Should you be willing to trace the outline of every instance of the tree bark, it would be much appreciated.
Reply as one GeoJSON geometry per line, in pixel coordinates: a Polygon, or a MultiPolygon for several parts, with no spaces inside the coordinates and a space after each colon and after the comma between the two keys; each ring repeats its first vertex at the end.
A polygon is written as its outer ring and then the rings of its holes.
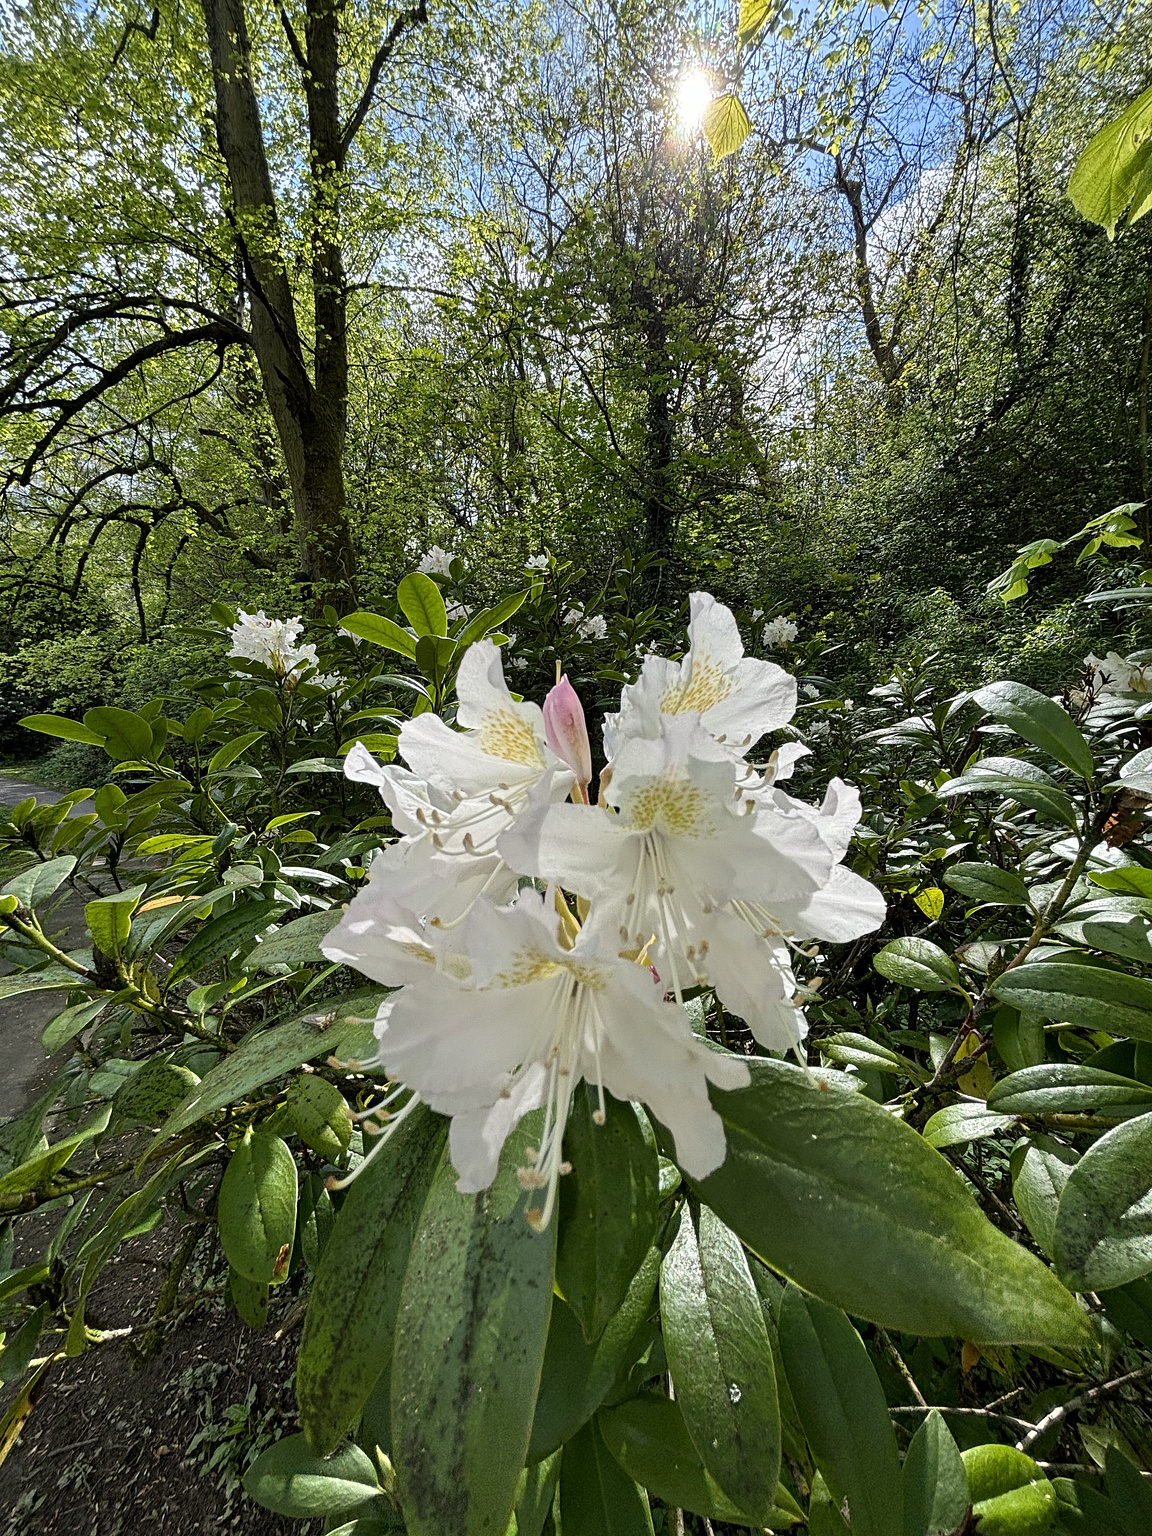
{"type": "Polygon", "coordinates": [[[308,19],[309,60],[303,72],[308,96],[313,217],[313,291],[317,333],[313,382],[303,353],[295,305],[282,252],[278,219],[252,67],[251,48],[243,0],[201,0],[215,84],[217,142],[227,170],[231,217],[242,252],[253,341],[264,391],[278,435],[291,491],[299,559],[298,577],[308,606],[315,610],[330,602],[342,608],[356,603],[356,562],[345,511],[343,455],[347,418],[346,288],[339,243],[339,190],[342,159],[336,101],[338,22],[333,0],[310,0],[308,19]]]}

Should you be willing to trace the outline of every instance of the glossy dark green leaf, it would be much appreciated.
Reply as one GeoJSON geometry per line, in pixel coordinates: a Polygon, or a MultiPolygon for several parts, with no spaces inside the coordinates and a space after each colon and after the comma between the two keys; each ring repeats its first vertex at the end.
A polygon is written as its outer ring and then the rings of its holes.
{"type": "Polygon", "coordinates": [[[904,1536],[903,1497],[900,1466],[884,1394],[860,1337],[842,1312],[793,1286],[787,1287],[781,1308],[779,1335],[787,1379],[814,1458],[835,1498],[847,1497],[854,1536],[904,1536]]]}
{"type": "Polygon", "coordinates": [[[1105,1488],[1109,1498],[1116,1506],[1126,1536],[1145,1536],[1152,1531],[1152,1485],[1142,1477],[1139,1471],[1115,1445],[1107,1447],[1105,1488]]]}
{"type": "Polygon", "coordinates": [[[77,861],[75,857],[68,855],[38,863],[9,880],[0,890],[0,894],[15,895],[20,903],[32,909],[47,900],[74,871],[77,861]]]}
{"type": "Polygon", "coordinates": [[[177,1135],[208,1114],[225,1107],[294,1068],[317,1057],[333,1055],[340,1059],[372,1055],[374,1048],[372,1021],[385,992],[375,988],[345,995],[331,1004],[322,1004],[298,1018],[254,1032],[206,1074],[200,1084],[162,1128],[159,1140],[177,1135]]]}
{"type": "Polygon", "coordinates": [[[712,1089],[712,1100],[726,1125],[728,1154],[720,1169],[696,1185],[701,1198],[772,1268],[856,1316],[923,1336],[953,1335],[980,1343],[1030,1343],[1063,1350],[1093,1349],[1093,1335],[1074,1299],[1041,1262],[992,1226],[951,1166],[915,1132],[877,1104],[826,1074],[821,1082],[786,1062],[751,1060],[751,1087],[730,1092],[712,1089]]]}
{"type": "Polygon", "coordinates": [[[650,1313],[661,1263],[660,1248],[654,1247],[638,1270],[619,1309],[594,1345],[587,1342],[573,1312],[561,1299],[554,1300],[541,1379],[536,1405],[528,1454],[529,1462],[546,1456],[570,1438],[593,1415],[611,1389],[637,1341],[638,1331],[650,1313]]]}
{"type": "Polygon", "coordinates": [[[245,954],[255,946],[257,935],[276,922],[285,910],[283,905],[257,900],[242,895],[237,897],[235,904],[205,924],[182,949],[168,979],[169,984],[189,976],[202,976],[214,966],[239,953],[245,954]]]}
{"type": "Polygon", "coordinates": [[[965,1143],[989,1136],[1014,1124],[1014,1116],[990,1112],[983,1103],[960,1102],[941,1109],[931,1116],[924,1128],[923,1135],[928,1145],[938,1148],[965,1143]]]}
{"type": "Polygon", "coordinates": [[[27,1369],[33,1357],[35,1349],[48,1314],[48,1304],[44,1303],[8,1338],[0,1349],[0,1386],[8,1385],[20,1378],[27,1369]]]}
{"type": "Polygon", "coordinates": [[[382,616],[367,612],[358,612],[345,616],[341,621],[341,628],[351,635],[400,654],[411,660],[415,658],[416,639],[411,634],[393,621],[382,616]]]}
{"type": "Polygon", "coordinates": [[[1076,810],[1070,797],[1042,770],[1029,763],[1013,758],[989,757],[976,762],[960,776],[939,786],[936,793],[939,798],[946,799],[965,794],[991,794],[1012,800],[1046,818],[1063,825],[1075,833],[1078,829],[1076,810]]]}
{"type": "Polygon", "coordinates": [[[87,745],[103,747],[105,738],[103,734],[85,725],[67,718],[50,714],[34,714],[21,718],[19,724],[25,728],[59,739],[80,742],[87,745]]]}
{"type": "Polygon", "coordinates": [[[1022,880],[1014,872],[1002,869],[995,865],[961,862],[950,867],[943,875],[944,882],[965,896],[982,903],[1024,906],[1028,905],[1028,892],[1022,880]]]}
{"type": "Polygon", "coordinates": [[[652,1393],[644,1393],[615,1407],[600,1410],[596,1420],[605,1444],[627,1474],[664,1503],[712,1518],[747,1524],[747,1516],[719,1486],[703,1465],[685,1425],[678,1403],[652,1393]]]}
{"type": "Polygon", "coordinates": [[[218,1195],[217,1212],[221,1243],[232,1268],[251,1282],[272,1283],[287,1279],[287,1263],[294,1239],[297,1202],[297,1172],[290,1150],[278,1136],[249,1129],[227,1164],[218,1195]]]}
{"type": "Polygon", "coordinates": [[[1037,1244],[1049,1258],[1053,1258],[1056,1217],[1060,1198],[1069,1174],[1079,1155],[1072,1149],[1046,1136],[1036,1136],[1014,1148],[1011,1164],[1013,1179],[1013,1197],[1020,1213],[1037,1244]]]}
{"type": "Polygon", "coordinates": [[[1152,1113],[1114,1127],[1092,1145],[1069,1174],[1060,1198],[1053,1239],[1056,1264],[1067,1284],[1081,1291],[1102,1291],[1123,1285],[1152,1271],[1152,1113]]]}
{"type": "Polygon", "coordinates": [[[808,1536],[849,1536],[849,1528],[844,1520],[837,1503],[820,1473],[816,1472],[813,1478],[808,1513],[808,1536]]]}
{"type": "Polygon", "coordinates": [[[237,1313],[244,1322],[255,1328],[263,1328],[267,1322],[270,1287],[268,1283],[256,1282],[249,1280],[230,1268],[228,1282],[228,1293],[237,1313]]]}
{"type": "Polygon", "coordinates": [[[1083,1028],[1152,1041],[1152,981],[1097,965],[1075,964],[1055,960],[1026,963],[1003,974],[993,983],[991,990],[998,999],[1021,1010],[1058,1021],[1069,1021],[1083,1028]]]}
{"type": "Polygon", "coordinates": [[[350,1511],[378,1492],[378,1480],[372,1461],[360,1447],[349,1443],[331,1458],[321,1458],[314,1453],[304,1435],[297,1434],[280,1441],[263,1452],[243,1477],[244,1490],[260,1504],[278,1514],[296,1518],[332,1517],[350,1511]]]}
{"type": "Polygon", "coordinates": [[[565,1135],[565,1155],[573,1170],[561,1183],[556,1275],[558,1287],[582,1325],[589,1343],[596,1340],[619,1308],[636,1273],[651,1247],[657,1224],[659,1191],[657,1151],[650,1129],[631,1104],[605,1094],[606,1121],[602,1126],[593,1122],[600,1098],[592,1085],[584,1084],[576,1090],[565,1135]]]}
{"type": "Polygon", "coordinates": [[[301,1424],[315,1450],[322,1454],[336,1446],[360,1412],[391,1356],[397,1308],[412,1239],[448,1132],[446,1120],[421,1106],[397,1129],[392,1139],[351,1184],[321,1258],[310,1295],[297,1362],[296,1385],[301,1424]]]}
{"type": "Polygon", "coordinates": [[[474,616],[456,638],[458,645],[465,646],[484,638],[502,625],[517,612],[527,598],[531,589],[527,588],[512,594],[497,604],[481,611],[474,616]]]}
{"type": "Polygon", "coordinates": [[[874,968],[889,981],[922,991],[943,991],[960,987],[960,976],[955,964],[945,952],[929,940],[915,937],[905,937],[889,942],[873,959],[874,968]]]}
{"type": "Polygon", "coordinates": [[[1096,1113],[1112,1114],[1129,1109],[1138,1115],[1152,1108],[1152,1086],[1087,1064],[1059,1062],[1024,1068],[997,1082],[988,1095],[988,1108],[1000,1114],[1028,1115],[1066,1113],[1084,1114],[1096,1113]]]}
{"type": "Polygon", "coordinates": [[[1053,1526],[1057,1513],[1056,1490],[1033,1460],[1010,1446],[998,1444],[983,1444],[964,1451],[963,1458],[974,1514],[978,1517],[980,1536],[1042,1536],[1053,1526]]]}
{"type": "Polygon", "coordinates": [[[301,1073],[291,1082],[286,1101],[286,1109],[293,1128],[307,1147],[330,1161],[335,1161],[347,1151],[351,1139],[353,1124],[350,1111],[343,1095],[336,1086],[327,1080],[311,1073],[301,1073]]]}
{"type": "Polygon", "coordinates": [[[101,737],[104,750],[116,761],[150,758],[154,733],[149,722],[134,712],[110,706],[101,706],[85,712],[84,724],[87,729],[101,737]]]}
{"type": "Polygon", "coordinates": [[[261,940],[243,959],[243,968],[247,970],[268,968],[275,965],[326,964],[319,944],[342,917],[342,908],[336,907],[295,918],[273,934],[261,940]]]}
{"type": "Polygon", "coordinates": [[[415,572],[403,577],[397,588],[397,602],[418,637],[442,637],[447,635],[447,619],[445,602],[438,586],[429,576],[421,572],[415,572]]]}
{"type": "Polygon", "coordinates": [[[561,1467],[561,1452],[557,1451],[545,1459],[526,1466],[519,1482],[514,1512],[516,1525],[515,1536],[540,1536],[552,1511],[561,1467]]]}
{"type": "Polygon", "coordinates": [[[756,1522],[763,1523],[770,1515],[779,1474],[781,1441],[773,1357],[758,1296],[739,1240],[707,1206],[683,1211],[677,1235],[661,1268],[660,1295],[665,1346],[678,1402],[688,1431],[706,1468],[733,1502],[756,1522]]]}
{"type": "Polygon", "coordinates": [[[592,1420],[565,1447],[562,1460],[559,1496],[561,1523],[564,1536],[652,1536],[653,1529],[647,1494],[626,1473],[605,1447],[596,1422],[592,1420]]]}
{"type": "Polygon", "coordinates": [[[902,1474],[905,1525],[904,1536],[947,1536],[960,1525],[969,1502],[968,1481],[959,1449],[942,1415],[933,1409],[915,1433],[906,1454],[902,1474]]]}
{"type": "Polygon", "coordinates": [[[548,1331],[554,1270],[555,1224],[538,1234],[525,1217],[532,1198],[520,1186],[516,1170],[526,1165],[526,1147],[539,1144],[541,1111],[524,1119],[505,1144],[494,1184],[480,1195],[458,1193],[454,1168],[445,1158],[436,1175],[415,1235],[400,1299],[392,1373],[392,1427],[395,1462],[410,1536],[444,1536],[444,1532],[469,1532],[471,1536],[505,1536],[528,1446],[548,1331]]]}
{"type": "Polygon", "coordinates": [[[1152,1349],[1152,1282],[1145,1278],[1105,1293],[1101,1298],[1108,1318],[1115,1326],[1130,1333],[1147,1348],[1152,1349]]]}
{"type": "Polygon", "coordinates": [[[1102,917],[1083,921],[1081,930],[1083,942],[1091,948],[1146,964],[1152,964],[1152,926],[1142,915],[1133,914],[1114,918],[1102,917]]]}
{"type": "Polygon", "coordinates": [[[256,730],[242,735],[225,742],[213,753],[207,765],[207,771],[209,775],[220,772],[229,767],[265,736],[266,730],[256,730]]]}
{"type": "Polygon", "coordinates": [[[988,713],[1083,778],[1092,779],[1095,770],[1092,753],[1082,733],[1063,709],[1046,696],[1021,683],[1001,680],[978,690],[973,695],[973,701],[988,713]]]}

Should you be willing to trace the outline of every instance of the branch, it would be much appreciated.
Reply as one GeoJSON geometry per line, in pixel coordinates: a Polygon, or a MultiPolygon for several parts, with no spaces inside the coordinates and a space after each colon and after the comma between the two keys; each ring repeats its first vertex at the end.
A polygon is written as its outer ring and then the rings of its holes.
{"type": "Polygon", "coordinates": [[[419,0],[415,6],[398,17],[374,56],[365,89],[340,138],[340,156],[342,161],[371,108],[382,71],[391,54],[405,32],[427,22],[426,0],[419,0]]]}
{"type": "Polygon", "coordinates": [[[1052,1410],[1033,1426],[1017,1445],[1017,1449],[1025,1453],[1051,1428],[1060,1423],[1072,1413],[1099,1400],[1112,1395],[1127,1385],[1133,1385],[1152,1376],[1152,1364],[1148,1364],[1134,1371],[1082,1393],[1052,1410]]]}
{"type": "Polygon", "coordinates": [[[280,20],[294,58],[301,71],[307,76],[309,69],[308,62],[298,37],[283,5],[279,9],[280,20]]]}

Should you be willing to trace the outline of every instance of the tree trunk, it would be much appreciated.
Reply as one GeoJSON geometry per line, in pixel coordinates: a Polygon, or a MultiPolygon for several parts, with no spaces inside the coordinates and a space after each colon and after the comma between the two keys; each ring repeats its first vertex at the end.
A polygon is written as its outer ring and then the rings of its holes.
{"type": "Polygon", "coordinates": [[[243,0],[201,0],[215,82],[217,142],[228,173],[231,217],[243,257],[254,345],[264,390],[282,450],[292,496],[299,560],[298,574],[308,606],[315,611],[328,601],[342,608],[355,604],[355,558],[345,514],[343,454],[347,415],[346,291],[339,243],[340,134],[336,120],[337,20],[330,0],[309,7],[308,37],[318,56],[303,67],[308,92],[313,204],[313,279],[317,335],[314,384],[303,355],[294,301],[282,253],[276,207],[252,70],[251,50],[243,0]]]}

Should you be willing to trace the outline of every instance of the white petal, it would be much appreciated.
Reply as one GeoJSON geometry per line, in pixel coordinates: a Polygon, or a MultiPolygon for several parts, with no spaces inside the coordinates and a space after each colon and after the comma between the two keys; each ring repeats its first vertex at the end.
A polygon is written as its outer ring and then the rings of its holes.
{"type": "Polygon", "coordinates": [[[519,1077],[509,1091],[508,1097],[497,1097],[494,1103],[477,1109],[455,1114],[451,1123],[449,1141],[450,1156],[458,1175],[457,1190],[463,1193],[475,1193],[488,1188],[495,1177],[502,1148],[507,1137],[525,1114],[541,1106],[544,1101],[546,1073],[542,1065],[532,1064],[519,1077]]]}
{"type": "Polygon", "coordinates": [[[880,891],[864,878],[841,865],[835,865],[827,886],[815,892],[798,907],[790,924],[799,934],[835,942],[848,942],[878,929],[886,917],[886,903],[880,891]]]}
{"type": "Polygon", "coordinates": [[[746,1023],[759,1043],[768,1050],[789,1051],[803,1036],[806,1028],[802,1013],[790,1002],[796,985],[788,960],[788,949],[782,944],[774,945],[731,912],[716,912],[702,929],[708,940],[707,972],[724,1006],[746,1023]]]}
{"type": "Polygon", "coordinates": [[[627,891],[639,852],[639,843],[621,823],[619,818],[600,806],[541,805],[524,814],[498,839],[498,851],[512,870],[559,883],[589,899],[614,888],[627,891]]]}

